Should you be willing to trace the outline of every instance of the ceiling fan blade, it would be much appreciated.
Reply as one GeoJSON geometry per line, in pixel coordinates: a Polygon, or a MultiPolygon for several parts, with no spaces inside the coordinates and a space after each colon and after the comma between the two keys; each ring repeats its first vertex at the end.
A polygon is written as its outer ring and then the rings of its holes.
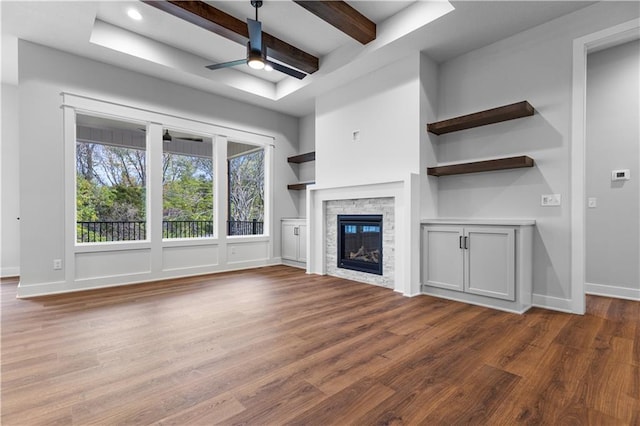
{"type": "Polygon", "coordinates": [[[273,67],[273,69],[299,79],[303,79],[307,75],[304,73],[275,62],[267,61],[267,63],[273,67]]]}
{"type": "Polygon", "coordinates": [[[254,51],[262,52],[262,35],[261,22],[259,21],[248,18],[247,21],[249,37],[249,41],[251,50],[254,51]]]}
{"type": "Polygon", "coordinates": [[[214,70],[224,68],[232,67],[237,65],[246,64],[246,59],[242,59],[238,60],[222,63],[210,65],[206,66],[207,69],[214,70]]]}
{"type": "Polygon", "coordinates": [[[181,137],[177,137],[174,139],[178,139],[188,141],[199,142],[203,142],[203,139],[201,138],[182,137],[181,137]]]}

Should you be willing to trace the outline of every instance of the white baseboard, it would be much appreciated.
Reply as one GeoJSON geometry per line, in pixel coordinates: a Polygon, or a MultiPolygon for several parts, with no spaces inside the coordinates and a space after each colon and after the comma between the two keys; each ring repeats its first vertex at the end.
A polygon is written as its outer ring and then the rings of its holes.
{"type": "Polygon", "coordinates": [[[15,277],[20,275],[20,268],[18,267],[3,267],[1,268],[0,269],[0,277],[15,277]]]}
{"type": "Polygon", "coordinates": [[[201,270],[196,268],[192,273],[181,273],[177,275],[173,275],[163,270],[163,274],[153,275],[148,273],[132,274],[108,277],[102,277],[95,279],[76,280],[71,282],[63,281],[40,283],[25,285],[22,283],[18,283],[17,294],[17,298],[28,298],[59,294],[69,293],[115,287],[132,285],[204,275],[250,269],[281,264],[280,262],[269,259],[238,262],[228,264],[224,267],[216,267],[209,270],[201,270]]]}
{"type": "Polygon", "coordinates": [[[406,297],[413,298],[411,297],[415,297],[425,294],[420,291],[421,292],[411,293],[407,293],[403,291],[398,289],[394,289],[394,292],[398,293],[406,297]]]}
{"type": "Polygon", "coordinates": [[[640,288],[636,289],[625,287],[616,286],[591,283],[585,283],[585,292],[586,294],[617,298],[638,301],[640,301],[640,288]]]}
{"type": "Polygon", "coordinates": [[[573,313],[571,306],[572,302],[571,299],[567,299],[544,295],[536,294],[532,294],[532,304],[533,306],[557,311],[569,313],[573,313]]]}
{"type": "MultiPolygon", "coordinates": [[[[24,285],[20,282],[17,288],[17,299],[27,298],[50,295],[51,294],[59,294],[72,292],[78,290],[70,289],[66,281],[58,281],[54,282],[49,282],[30,285],[24,285]]],[[[90,290],[94,288],[89,288],[90,290]]]]}
{"type": "Polygon", "coordinates": [[[294,267],[307,270],[307,267],[306,262],[302,262],[294,261],[287,259],[281,259],[280,262],[283,265],[294,267]]]}

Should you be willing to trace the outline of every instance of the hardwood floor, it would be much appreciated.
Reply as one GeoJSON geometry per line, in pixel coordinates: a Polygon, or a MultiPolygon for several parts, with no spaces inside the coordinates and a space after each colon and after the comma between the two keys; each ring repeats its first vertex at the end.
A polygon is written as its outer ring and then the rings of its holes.
{"type": "Polygon", "coordinates": [[[640,303],[588,296],[588,312],[584,317],[534,308],[522,316],[425,296],[407,298],[386,289],[330,277],[310,276],[287,266],[275,267],[26,300],[16,300],[16,280],[4,281],[0,287],[2,300],[1,419],[2,425],[111,424],[279,424],[429,424],[591,424],[596,425],[623,424],[640,425],[640,303]]]}

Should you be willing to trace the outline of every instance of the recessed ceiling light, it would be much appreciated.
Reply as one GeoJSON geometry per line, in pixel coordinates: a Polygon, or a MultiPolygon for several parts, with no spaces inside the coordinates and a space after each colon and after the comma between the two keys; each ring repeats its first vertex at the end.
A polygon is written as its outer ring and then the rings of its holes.
{"type": "Polygon", "coordinates": [[[142,15],[135,9],[132,8],[127,11],[127,15],[132,19],[137,21],[142,20],[142,15]]]}

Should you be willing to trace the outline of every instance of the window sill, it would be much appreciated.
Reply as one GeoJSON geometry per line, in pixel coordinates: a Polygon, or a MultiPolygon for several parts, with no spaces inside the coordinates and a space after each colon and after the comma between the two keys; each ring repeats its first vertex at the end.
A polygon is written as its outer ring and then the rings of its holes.
{"type": "Polygon", "coordinates": [[[186,238],[164,239],[162,241],[162,247],[174,247],[191,246],[214,245],[219,245],[219,239],[214,237],[203,237],[201,238],[186,238]]]}
{"type": "Polygon", "coordinates": [[[75,248],[75,253],[104,252],[130,250],[140,250],[151,249],[151,242],[146,240],[142,241],[121,241],[107,242],[85,243],[76,243],[75,248]]]}
{"type": "Polygon", "coordinates": [[[241,236],[228,236],[226,240],[230,243],[248,242],[252,242],[269,241],[270,239],[271,238],[267,235],[243,235],[241,236]]]}

